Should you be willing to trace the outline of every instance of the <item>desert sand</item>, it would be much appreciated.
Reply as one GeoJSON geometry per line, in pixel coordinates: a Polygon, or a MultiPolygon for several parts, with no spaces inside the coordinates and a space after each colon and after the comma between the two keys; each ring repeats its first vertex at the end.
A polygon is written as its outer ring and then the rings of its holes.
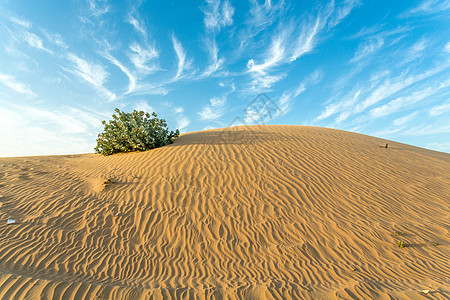
{"type": "Polygon", "coordinates": [[[448,299],[450,295],[450,239],[449,235],[450,155],[359,134],[325,128],[298,126],[245,126],[184,134],[171,145],[145,152],[113,155],[106,157],[95,154],[9,158],[0,158],[0,299],[178,299],[191,298],[206,299],[448,299]],[[400,240],[407,244],[403,249],[396,246],[400,240]],[[7,224],[7,219],[15,219],[15,224],[7,224]]]}

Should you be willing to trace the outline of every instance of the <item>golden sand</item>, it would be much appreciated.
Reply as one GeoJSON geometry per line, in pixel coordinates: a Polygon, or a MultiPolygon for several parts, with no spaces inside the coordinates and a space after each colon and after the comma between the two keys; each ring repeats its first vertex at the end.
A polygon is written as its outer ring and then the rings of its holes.
{"type": "Polygon", "coordinates": [[[250,299],[443,299],[450,297],[450,240],[449,235],[450,155],[388,141],[389,148],[382,147],[386,141],[372,137],[331,129],[297,126],[251,126],[196,132],[183,135],[171,145],[145,152],[115,155],[107,157],[91,154],[82,155],[0,158],[0,299],[145,299],[149,298],[250,299]],[[399,239],[407,245],[403,249],[397,246],[399,239]],[[8,219],[16,220],[15,224],[7,224],[8,219]]]}

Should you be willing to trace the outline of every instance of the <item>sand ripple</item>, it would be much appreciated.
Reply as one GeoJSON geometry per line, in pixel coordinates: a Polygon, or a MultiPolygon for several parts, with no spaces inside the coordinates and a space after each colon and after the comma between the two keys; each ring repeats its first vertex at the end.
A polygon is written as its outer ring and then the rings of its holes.
{"type": "Polygon", "coordinates": [[[172,145],[146,152],[112,156],[84,155],[14,158],[0,158],[0,299],[90,299],[203,298],[298,299],[445,299],[450,297],[450,240],[449,235],[450,155],[392,142],[387,150],[381,146],[385,141],[372,137],[330,129],[294,126],[251,126],[191,133],[182,136],[172,145]],[[398,240],[403,240],[408,246],[402,249],[396,246],[398,240]],[[8,218],[17,219],[17,224],[5,225],[8,218]],[[418,290],[429,290],[427,296],[418,290]]]}

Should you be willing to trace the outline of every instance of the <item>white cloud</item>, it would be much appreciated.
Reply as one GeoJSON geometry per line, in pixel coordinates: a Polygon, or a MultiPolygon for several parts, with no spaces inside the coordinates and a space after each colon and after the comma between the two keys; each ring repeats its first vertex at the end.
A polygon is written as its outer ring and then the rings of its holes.
{"type": "Polygon", "coordinates": [[[0,131],[0,139],[5,142],[0,144],[0,156],[38,155],[84,153],[88,152],[92,153],[95,141],[95,136],[92,132],[93,130],[98,131],[101,127],[101,115],[73,107],[63,107],[58,110],[50,110],[47,108],[39,108],[30,106],[16,105],[9,103],[2,106],[0,113],[0,126],[7,129],[0,131]],[[9,146],[14,144],[14,148],[9,146]]]}
{"type": "Polygon", "coordinates": [[[307,86],[316,84],[322,79],[323,75],[321,69],[316,69],[302,81],[294,88],[289,91],[284,91],[278,102],[280,110],[278,113],[279,116],[284,115],[291,111],[292,107],[293,107],[295,98],[307,90],[307,86]]]}
{"type": "MultiPolygon", "coordinates": [[[[316,121],[320,121],[327,118],[331,117],[333,115],[346,110],[350,110],[357,102],[360,96],[362,91],[360,90],[352,90],[349,94],[344,97],[340,101],[329,104],[325,107],[325,111],[323,111],[317,118],[316,116],[316,121]]],[[[348,117],[348,113],[346,113],[340,117],[339,116],[339,120],[343,121],[344,117],[348,117]]]]}
{"type": "Polygon", "coordinates": [[[360,1],[358,0],[344,0],[336,10],[336,12],[331,18],[329,22],[328,26],[332,28],[338,25],[343,19],[347,17],[356,6],[360,5],[360,1]]]}
{"type": "Polygon", "coordinates": [[[182,45],[176,38],[174,34],[173,33],[172,38],[173,46],[177,56],[178,60],[177,75],[176,73],[175,79],[178,79],[182,75],[184,71],[190,68],[192,64],[192,60],[187,60],[186,55],[186,53],[182,45]]]}
{"type": "Polygon", "coordinates": [[[184,116],[177,118],[177,123],[179,131],[182,131],[189,126],[190,122],[190,119],[188,117],[184,116]]]}
{"type": "Polygon", "coordinates": [[[278,102],[279,108],[280,106],[280,111],[278,112],[279,116],[284,115],[290,112],[292,108],[293,104],[293,94],[289,92],[285,91],[280,98],[278,102]]]}
{"type": "Polygon", "coordinates": [[[321,22],[319,15],[314,22],[304,23],[302,27],[303,28],[300,34],[297,39],[295,47],[293,53],[290,58],[290,61],[294,61],[305,54],[312,51],[315,45],[316,37],[323,25],[321,22]]]}
{"type": "Polygon", "coordinates": [[[155,111],[152,106],[151,106],[145,101],[140,101],[136,103],[135,103],[133,107],[133,109],[140,111],[144,111],[148,113],[151,113],[155,111]]]}
{"type": "Polygon", "coordinates": [[[306,89],[305,83],[301,82],[298,86],[294,91],[293,96],[296,97],[305,91],[306,89]]]}
{"type": "Polygon", "coordinates": [[[407,76],[404,74],[392,79],[388,79],[381,85],[376,87],[368,97],[361,103],[355,107],[355,112],[358,113],[375,104],[380,101],[385,99],[390,96],[410,86],[415,83],[419,82],[425,79],[437,74],[447,68],[446,66],[439,66],[429,70],[417,75],[407,76]]]}
{"type": "Polygon", "coordinates": [[[136,86],[136,82],[137,80],[135,76],[119,61],[114,57],[108,53],[107,52],[102,54],[102,55],[112,63],[118,67],[128,78],[129,79],[128,90],[126,93],[131,93],[135,90],[136,86]]]}
{"type": "Polygon", "coordinates": [[[401,15],[405,17],[414,14],[433,14],[445,11],[450,9],[450,1],[448,0],[424,0],[417,6],[407,12],[408,13],[401,15]]]}
{"type": "Polygon", "coordinates": [[[69,53],[67,57],[69,61],[73,63],[74,68],[73,73],[77,75],[86,81],[97,87],[102,86],[105,82],[109,74],[106,71],[104,67],[98,64],[93,63],[89,63],[89,62],[75,55],[76,54],[69,53]]]}
{"type": "Polygon", "coordinates": [[[132,25],[137,32],[141,33],[144,37],[145,39],[147,36],[147,32],[145,28],[145,25],[141,22],[132,16],[129,16],[129,18],[127,20],[128,23],[132,25]]]}
{"type": "Polygon", "coordinates": [[[10,16],[9,19],[12,22],[20,26],[25,28],[26,29],[30,29],[32,27],[32,23],[29,21],[25,19],[12,16],[10,16]]]}
{"type": "Polygon", "coordinates": [[[41,29],[41,31],[44,35],[48,41],[65,49],[69,48],[69,47],[64,41],[61,35],[48,32],[48,31],[41,29]]]}
{"type": "Polygon", "coordinates": [[[140,73],[149,73],[153,71],[157,70],[160,68],[155,64],[149,64],[160,56],[156,48],[148,45],[144,47],[139,44],[135,42],[129,45],[129,49],[132,51],[128,55],[130,60],[140,73]]]}
{"type": "Polygon", "coordinates": [[[218,54],[219,50],[216,43],[215,39],[209,39],[205,41],[207,51],[208,51],[209,56],[209,60],[210,62],[208,66],[201,76],[202,77],[206,77],[211,75],[221,68],[223,66],[224,60],[223,58],[218,59],[218,54]]]}
{"type": "Polygon", "coordinates": [[[226,102],[226,98],[225,96],[223,97],[215,97],[210,99],[210,104],[204,106],[201,112],[199,112],[200,118],[205,121],[212,121],[217,119],[221,117],[224,113],[224,109],[226,102]]]}
{"type": "Polygon", "coordinates": [[[426,44],[427,44],[425,39],[421,39],[412,46],[410,50],[410,54],[415,55],[413,54],[422,53],[426,48],[426,44]]]}
{"type": "Polygon", "coordinates": [[[355,53],[354,57],[349,61],[351,62],[357,62],[361,60],[363,58],[377,51],[383,46],[384,42],[385,41],[381,38],[371,39],[370,41],[361,43],[358,47],[358,49],[355,53]]]}
{"type": "Polygon", "coordinates": [[[170,92],[167,88],[162,85],[158,84],[144,83],[140,83],[136,85],[136,86],[130,94],[135,95],[166,95],[170,92]]]}
{"type": "Polygon", "coordinates": [[[89,8],[94,16],[98,17],[108,12],[109,10],[109,6],[102,4],[106,2],[107,1],[103,1],[89,0],[89,8]],[[99,5],[100,1],[102,3],[99,5]]]}
{"type": "Polygon", "coordinates": [[[450,80],[446,82],[442,83],[437,86],[431,86],[426,88],[422,90],[416,91],[409,95],[399,97],[381,106],[374,108],[369,111],[369,115],[373,118],[377,118],[389,115],[399,111],[404,108],[407,108],[416,103],[423,100],[428,98],[449,86],[450,80]]]}
{"type": "Polygon", "coordinates": [[[450,112],[450,101],[449,103],[445,103],[440,105],[433,106],[429,111],[429,115],[432,116],[436,116],[444,114],[449,114],[450,112]]]}
{"type": "Polygon", "coordinates": [[[247,22],[250,26],[258,30],[262,30],[268,26],[272,24],[279,15],[278,13],[282,11],[284,6],[284,1],[280,1],[275,6],[271,0],[266,0],[262,5],[256,0],[250,0],[250,5],[251,7],[249,12],[250,16],[247,22]]]}
{"type": "Polygon", "coordinates": [[[280,74],[276,75],[257,75],[252,81],[250,90],[256,92],[261,92],[265,90],[270,89],[272,85],[276,83],[286,77],[286,74],[280,74]]]}
{"type": "Polygon", "coordinates": [[[325,16],[320,12],[316,18],[309,18],[309,21],[305,21],[299,26],[292,22],[288,25],[281,27],[272,37],[270,47],[266,53],[265,57],[261,63],[256,63],[254,59],[250,59],[247,64],[247,68],[249,72],[255,72],[260,74],[264,74],[273,68],[281,64],[290,63],[294,61],[313,50],[316,44],[318,35],[325,25],[327,16],[325,16]]]}
{"type": "Polygon", "coordinates": [[[426,144],[426,148],[431,149],[437,151],[443,152],[450,153],[450,142],[446,142],[442,143],[431,143],[427,145],[426,144]]]}
{"type": "Polygon", "coordinates": [[[402,132],[403,135],[418,136],[430,135],[435,134],[439,134],[450,133],[450,125],[448,124],[435,123],[433,124],[423,125],[419,125],[408,129],[408,130],[402,132]]]}
{"type": "Polygon", "coordinates": [[[0,83],[1,83],[13,90],[19,93],[24,94],[31,96],[35,96],[35,93],[28,87],[24,84],[16,80],[14,76],[0,73],[0,83]]]}
{"type": "Polygon", "coordinates": [[[382,70],[384,71],[379,71],[372,74],[371,73],[370,80],[373,83],[375,83],[384,78],[388,76],[391,72],[390,70],[382,70]]]}
{"type": "Polygon", "coordinates": [[[116,100],[116,95],[104,87],[106,80],[109,75],[103,66],[95,63],[89,62],[75,55],[76,54],[68,53],[67,58],[73,65],[69,68],[63,68],[67,71],[76,75],[82,79],[86,81],[92,85],[106,98],[111,101],[116,100]]]}
{"type": "Polygon", "coordinates": [[[403,60],[401,61],[399,65],[401,65],[415,61],[422,57],[428,45],[428,41],[423,38],[422,38],[411,46],[406,52],[405,50],[405,56],[403,60]]]}
{"type": "Polygon", "coordinates": [[[247,67],[249,72],[254,72],[258,73],[262,75],[266,74],[267,71],[276,66],[280,64],[286,57],[286,44],[290,34],[292,28],[288,27],[290,28],[285,28],[277,35],[273,37],[270,48],[266,54],[266,57],[262,63],[257,64],[254,59],[250,59],[247,63],[247,67]]]}
{"type": "Polygon", "coordinates": [[[450,53],[450,42],[447,42],[445,46],[444,47],[444,51],[448,53],[450,53]]]}
{"type": "Polygon", "coordinates": [[[222,2],[219,0],[206,0],[207,5],[203,11],[205,16],[204,17],[204,22],[206,29],[211,30],[220,30],[226,26],[230,26],[233,22],[232,18],[235,10],[228,0],[222,2]]]}
{"type": "Polygon", "coordinates": [[[50,50],[44,47],[43,44],[42,39],[38,36],[34,34],[29,32],[25,32],[24,35],[24,40],[32,47],[42,50],[51,54],[53,54],[54,53],[50,50]]]}
{"type": "MultiPolygon", "coordinates": [[[[250,10],[244,22],[246,26],[238,33],[240,42],[239,46],[238,51],[243,51],[252,41],[253,43],[253,38],[276,22],[275,21],[281,18],[283,14],[284,10],[284,0],[277,1],[277,4],[274,4],[275,1],[270,0],[266,0],[260,4],[258,0],[250,0],[250,10]]],[[[263,41],[260,37],[259,42],[263,41]]]]}
{"type": "Polygon", "coordinates": [[[409,122],[410,122],[415,119],[418,113],[419,112],[414,112],[405,116],[398,118],[394,120],[393,121],[393,125],[396,126],[402,126],[409,122]]]}

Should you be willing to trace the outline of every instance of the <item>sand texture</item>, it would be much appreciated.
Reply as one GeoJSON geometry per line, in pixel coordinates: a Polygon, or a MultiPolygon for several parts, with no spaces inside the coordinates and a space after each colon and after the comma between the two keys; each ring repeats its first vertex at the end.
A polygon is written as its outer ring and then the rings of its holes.
{"type": "Polygon", "coordinates": [[[12,158],[0,158],[0,299],[311,299],[448,299],[450,295],[450,155],[389,141],[389,148],[380,147],[387,141],[363,135],[325,128],[294,126],[249,126],[189,133],[181,136],[174,144],[145,152],[113,155],[108,157],[93,154],[12,158]],[[397,246],[399,239],[407,245],[404,249],[397,246]],[[16,220],[15,224],[7,224],[8,219],[16,220]]]}

